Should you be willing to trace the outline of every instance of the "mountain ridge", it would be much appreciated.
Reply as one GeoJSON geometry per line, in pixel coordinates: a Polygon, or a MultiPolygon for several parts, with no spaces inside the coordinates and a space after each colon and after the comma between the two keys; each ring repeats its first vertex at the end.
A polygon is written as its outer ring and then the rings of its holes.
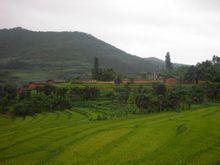
{"type": "Polygon", "coordinates": [[[13,75],[21,78],[27,81],[39,79],[52,78],[66,78],[78,76],[83,77],[89,77],[91,69],[93,66],[94,57],[98,57],[102,67],[107,67],[112,68],[118,72],[123,74],[130,75],[145,72],[153,72],[159,68],[157,67],[164,68],[164,64],[161,60],[154,57],[154,59],[146,58],[142,58],[128,53],[95,37],[93,35],[78,31],[70,32],[66,31],[60,32],[55,32],[49,31],[45,32],[39,31],[33,31],[17,27],[18,28],[6,29],[0,29],[0,67],[4,70],[12,72],[13,75]]]}

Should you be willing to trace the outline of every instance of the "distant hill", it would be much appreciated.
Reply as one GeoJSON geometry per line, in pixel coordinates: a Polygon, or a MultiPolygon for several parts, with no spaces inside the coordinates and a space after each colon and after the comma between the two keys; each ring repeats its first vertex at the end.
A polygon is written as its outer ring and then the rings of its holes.
{"type": "Polygon", "coordinates": [[[63,79],[75,76],[86,77],[90,77],[90,71],[93,66],[94,57],[98,57],[102,67],[110,67],[122,74],[135,74],[143,72],[151,72],[164,67],[164,62],[161,60],[153,57],[144,59],[127,53],[103,41],[96,38],[92,35],[80,32],[38,32],[27,30],[19,27],[17,28],[0,30],[0,69],[3,71],[9,71],[12,75],[14,77],[23,81],[31,81],[47,79],[63,79]]]}

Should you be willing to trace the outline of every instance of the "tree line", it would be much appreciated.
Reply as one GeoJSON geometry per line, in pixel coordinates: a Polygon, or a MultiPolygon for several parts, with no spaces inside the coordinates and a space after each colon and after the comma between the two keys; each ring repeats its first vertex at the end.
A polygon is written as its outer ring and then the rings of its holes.
{"type": "Polygon", "coordinates": [[[161,78],[172,77],[176,77],[178,78],[180,83],[194,83],[198,84],[200,80],[201,81],[220,82],[220,57],[219,57],[215,55],[213,56],[212,60],[208,60],[201,62],[197,63],[196,65],[188,66],[185,65],[174,68],[172,62],[171,64],[171,60],[169,52],[168,52],[165,58],[165,63],[166,69],[160,72],[160,76],[161,78]]]}
{"type": "Polygon", "coordinates": [[[166,85],[162,83],[154,83],[151,85],[146,85],[132,86],[132,84],[121,85],[113,87],[110,91],[103,93],[96,87],[89,86],[68,88],[66,87],[57,87],[49,84],[39,87],[34,90],[26,90],[22,92],[18,92],[15,85],[11,84],[0,85],[0,112],[6,114],[21,116],[32,115],[43,112],[53,112],[53,111],[69,109],[74,107],[74,102],[81,101],[85,103],[85,101],[90,100],[98,101],[101,100],[107,100],[115,104],[119,105],[123,104],[130,105],[128,104],[134,105],[139,108],[140,112],[158,112],[166,110],[179,110],[190,109],[192,104],[201,104],[205,102],[213,102],[220,101],[220,83],[207,83],[209,82],[197,85],[166,85]]]}

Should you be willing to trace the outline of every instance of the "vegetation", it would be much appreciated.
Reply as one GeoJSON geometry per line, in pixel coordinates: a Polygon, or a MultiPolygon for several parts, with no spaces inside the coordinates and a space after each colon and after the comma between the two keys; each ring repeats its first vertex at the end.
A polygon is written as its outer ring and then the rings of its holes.
{"type": "Polygon", "coordinates": [[[207,60],[200,63],[198,63],[194,66],[181,66],[177,68],[171,69],[169,66],[170,57],[169,55],[168,57],[169,53],[166,57],[167,64],[166,67],[168,69],[160,72],[160,77],[164,78],[171,77],[176,77],[178,78],[180,83],[199,83],[199,81],[200,81],[219,82],[220,72],[220,65],[218,61],[217,63],[217,59],[219,59],[219,57],[215,55],[213,56],[213,60],[207,60]]]}
{"type": "Polygon", "coordinates": [[[17,117],[12,119],[0,116],[0,152],[0,164],[217,164],[220,160],[219,156],[220,152],[219,140],[220,114],[220,105],[193,106],[191,111],[185,111],[180,113],[174,112],[166,112],[143,115],[132,115],[125,118],[94,121],[90,121],[90,118],[99,115],[99,118],[111,117],[113,112],[116,116],[117,111],[123,113],[126,108],[119,106],[117,108],[103,102],[89,107],[76,107],[70,110],[65,110],[61,112],[47,113],[42,113],[37,115],[24,118],[17,117]]]}
{"type": "MultiPolygon", "coordinates": [[[[42,36],[42,32],[33,32],[19,28],[8,30],[0,30],[0,45],[4,45],[0,51],[0,65],[2,78],[0,84],[0,164],[104,164],[196,164],[204,163],[211,164],[218,164],[220,151],[219,144],[220,133],[218,129],[220,125],[219,119],[220,83],[220,58],[214,55],[212,60],[204,61],[193,66],[182,66],[176,67],[171,62],[170,53],[166,53],[165,68],[153,69],[153,76],[159,80],[149,83],[143,82],[138,84],[134,77],[138,77],[142,80],[147,78],[151,73],[145,71],[154,65],[147,66],[147,61],[121,51],[89,35],[77,32],[63,32],[59,33],[47,32],[42,36]],[[68,82],[56,84],[51,81],[40,83],[33,83],[19,88],[10,82],[17,78],[8,73],[14,70],[14,73],[23,72],[30,69],[32,63],[34,68],[30,72],[40,71],[48,73],[48,69],[55,68],[52,72],[56,78],[64,78],[64,72],[57,75],[57,71],[63,70],[64,63],[67,70],[77,75],[69,75],[68,82]],[[86,74],[86,78],[92,76],[93,81],[79,81],[82,77],[81,73],[86,74]],[[94,66],[90,74],[85,71],[94,58],[94,66]],[[74,72],[71,68],[77,69],[81,68],[80,73],[74,72]],[[66,60],[60,59],[60,52],[66,60]],[[118,75],[118,71],[125,73],[118,75]],[[165,80],[176,80],[170,82],[165,80]],[[74,63],[79,59],[78,64],[74,63]]],[[[150,58],[154,61],[161,62],[156,59],[150,58]]]]}
{"type": "Polygon", "coordinates": [[[152,72],[160,66],[160,68],[164,68],[164,61],[163,63],[150,59],[143,59],[139,57],[131,55],[88,34],[80,32],[35,32],[20,28],[15,28],[13,29],[4,29],[0,30],[0,69],[3,72],[10,72],[10,73],[15,81],[21,83],[49,79],[69,79],[73,77],[79,77],[85,79],[91,79],[91,69],[94,64],[94,58],[96,57],[103,63],[98,67],[112,68],[117,72],[128,75],[133,74],[137,74],[143,72],[152,72]]]}
{"type": "Polygon", "coordinates": [[[33,90],[27,90],[17,91],[16,86],[11,84],[0,85],[0,111],[5,114],[21,116],[33,115],[37,113],[48,112],[60,110],[61,111],[67,109],[74,108],[74,102],[80,101],[84,103],[90,100],[96,101],[103,100],[109,100],[118,105],[122,104],[136,106],[141,109],[141,113],[155,112],[167,110],[173,110],[177,111],[189,109],[192,104],[202,104],[206,102],[215,102],[220,100],[220,84],[216,83],[205,83],[198,85],[166,85],[162,83],[155,83],[144,86],[132,84],[111,85],[108,89],[106,85],[95,86],[91,85],[81,85],[76,84],[76,86],[62,86],[46,85],[38,87],[33,90]]]}
{"type": "Polygon", "coordinates": [[[112,81],[116,78],[116,74],[112,68],[102,69],[104,68],[99,68],[99,61],[97,57],[95,57],[94,60],[94,68],[92,70],[92,77],[94,80],[105,81],[112,81]]]}

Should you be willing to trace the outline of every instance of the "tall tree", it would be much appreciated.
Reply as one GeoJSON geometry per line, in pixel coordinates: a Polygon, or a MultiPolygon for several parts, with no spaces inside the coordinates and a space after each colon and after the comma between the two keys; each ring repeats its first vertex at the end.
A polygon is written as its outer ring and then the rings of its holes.
{"type": "Polygon", "coordinates": [[[219,57],[215,55],[214,55],[212,59],[212,62],[215,64],[220,64],[220,57],[219,57]]]}
{"type": "Polygon", "coordinates": [[[171,62],[170,54],[171,53],[167,52],[165,58],[165,65],[167,70],[169,70],[173,69],[173,64],[171,62]]]}

